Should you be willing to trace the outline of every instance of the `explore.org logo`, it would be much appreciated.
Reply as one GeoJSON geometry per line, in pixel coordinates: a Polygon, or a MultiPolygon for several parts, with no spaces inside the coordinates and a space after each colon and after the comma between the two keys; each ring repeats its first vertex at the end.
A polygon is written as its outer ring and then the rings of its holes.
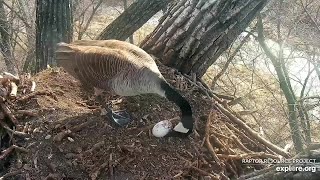
{"type": "Polygon", "coordinates": [[[249,158],[247,159],[242,159],[242,163],[245,164],[314,164],[316,163],[316,159],[276,159],[268,158],[264,159],[256,158],[249,158]]]}
{"type": "Polygon", "coordinates": [[[275,165],[275,170],[279,172],[288,172],[292,171],[307,172],[316,172],[317,170],[316,164],[319,168],[319,163],[316,162],[316,159],[307,159],[303,158],[299,159],[276,159],[268,158],[264,159],[256,158],[249,158],[245,159],[246,158],[242,159],[242,163],[248,165],[264,165],[271,164],[275,165]]]}

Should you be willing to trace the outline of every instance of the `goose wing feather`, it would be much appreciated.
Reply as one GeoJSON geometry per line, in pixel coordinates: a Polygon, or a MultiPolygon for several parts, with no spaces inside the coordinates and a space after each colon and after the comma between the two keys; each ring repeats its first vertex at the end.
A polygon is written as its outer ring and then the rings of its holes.
{"type": "Polygon", "coordinates": [[[101,88],[104,89],[110,89],[111,86],[110,83],[112,79],[120,74],[125,75],[128,71],[128,69],[138,69],[137,65],[133,63],[128,59],[127,55],[123,52],[119,50],[115,49],[111,49],[94,46],[90,46],[73,44],[58,44],[56,54],[57,63],[63,67],[72,75],[79,79],[83,84],[101,88]]]}

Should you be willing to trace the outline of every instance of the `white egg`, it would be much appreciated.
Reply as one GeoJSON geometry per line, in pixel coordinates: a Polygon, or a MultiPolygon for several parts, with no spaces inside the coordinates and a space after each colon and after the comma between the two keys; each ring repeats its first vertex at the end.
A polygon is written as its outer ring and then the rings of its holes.
{"type": "Polygon", "coordinates": [[[169,133],[172,127],[172,123],[171,122],[167,120],[164,120],[159,122],[153,127],[152,132],[152,134],[156,137],[163,137],[169,133]]]}

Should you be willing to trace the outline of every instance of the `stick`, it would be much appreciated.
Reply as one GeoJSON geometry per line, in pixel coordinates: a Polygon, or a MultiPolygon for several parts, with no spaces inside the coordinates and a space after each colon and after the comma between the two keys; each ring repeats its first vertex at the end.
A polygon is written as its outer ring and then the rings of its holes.
{"type": "Polygon", "coordinates": [[[36,85],[35,81],[32,81],[32,85],[30,89],[31,92],[34,92],[36,87],[36,85]]]}
{"type": "Polygon", "coordinates": [[[3,128],[10,132],[14,135],[15,135],[19,137],[26,138],[26,137],[30,137],[30,135],[23,132],[15,131],[9,128],[9,127],[6,123],[1,120],[0,119],[0,123],[3,128]]]}
{"type": "Polygon", "coordinates": [[[23,96],[18,99],[17,100],[17,101],[24,102],[25,102],[34,97],[38,95],[46,95],[51,97],[55,100],[58,101],[58,99],[52,92],[44,91],[38,91],[31,93],[27,95],[23,96]]]}
{"type": "Polygon", "coordinates": [[[205,176],[211,176],[209,177],[213,180],[220,180],[219,175],[215,175],[207,172],[196,167],[192,166],[190,166],[191,169],[197,171],[200,175],[205,176]]]}
{"type": "Polygon", "coordinates": [[[108,165],[107,161],[106,163],[104,163],[101,165],[99,167],[94,173],[90,175],[91,179],[92,180],[96,180],[100,174],[101,172],[101,170],[105,169],[108,165]]]}
{"type": "Polygon", "coordinates": [[[54,136],[53,140],[54,142],[58,142],[62,141],[62,139],[66,137],[68,135],[72,133],[70,130],[67,130],[63,131],[54,136]]]}
{"type": "Polygon", "coordinates": [[[0,176],[0,180],[5,180],[12,176],[18,175],[18,174],[22,173],[22,170],[16,170],[18,171],[14,171],[4,174],[1,178],[0,176]]]}
{"type": "Polygon", "coordinates": [[[63,139],[67,136],[74,132],[77,132],[81,130],[85,127],[92,123],[94,121],[87,121],[79,125],[75,126],[72,128],[71,128],[68,130],[63,131],[54,136],[53,141],[58,142],[62,141],[62,139],[63,139]]]}
{"type": "Polygon", "coordinates": [[[1,155],[0,156],[0,160],[2,160],[8,156],[13,150],[16,150],[27,153],[28,151],[27,149],[14,145],[13,145],[8,148],[2,151],[1,155]]]}
{"type": "Polygon", "coordinates": [[[10,91],[9,97],[13,99],[14,98],[17,96],[18,86],[17,87],[16,83],[12,82],[10,83],[11,89],[11,93],[10,91]]]}
{"type": "Polygon", "coordinates": [[[19,77],[16,76],[8,72],[3,72],[2,76],[2,80],[3,79],[9,80],[16,83],[17,84],[19,84],[20,80],[19,77]]]}
{"type": "Polygon", "coordinates": [[[211,145],[209,137],[210,133],[210,128],[211,118],[209,117],[208,116],[207,121],[205,128],[205,142],[207,147],[209,151],[213,157],[214,159],[221,168],[221,164],[222,166],[221,162],[217,156],[212,145],[211,145]]]}
{"type": "Polygon", "coordinates": [[[273,151],[285,157],[289,157],[289,154],[286,152],[281,148],[273,144],[264,138],[260,136],[257,132],[253,131],[250,127],[227,110],[219,104],[216,104],[216,108],[217,106],[223,113],[225,115],[231,120],[235,123],[247,133],[253,137],[259,142],[263,144],[269,148],[273,151]]]}
{"type": "Polygon", "coordinates": [[[11,121],[16,125],[18,124],[18,122],[14,115],[13,115],[11,111],[5,104],[0,101],[0,105],[5,115],[8,116],[11,121]]]}
{"type": "Polygon", "coordinates": [[[113,157],[111,152],[109,160],[109,164],[110,178],[111,179],[113,180],[114,179],[114,175],[113,162],[113,157]]]}
{"type": "Polygon", "coordinates": [[[32,117],[37,117],[38,116],[38,112],[33,110],[17,110],[16,113],[19,114],[20,114],[32,117]]]}
{"type": "Polygon", "coordinates": [[[235,155],[229,154],[230,155],[222,154],[217,154],[217,157],[221,158],[230,159],[240,159],[252,157],[263,157],[275,159],[279,159],[279,157],[275,155],[269,154],[262,152],[253,152],[251,153],[247,153],[235,155]]]}

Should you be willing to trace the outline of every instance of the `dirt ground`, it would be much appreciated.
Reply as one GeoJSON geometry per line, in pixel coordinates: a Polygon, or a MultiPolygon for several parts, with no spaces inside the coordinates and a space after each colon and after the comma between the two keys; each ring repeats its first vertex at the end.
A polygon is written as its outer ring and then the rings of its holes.
{"type": "MultiPolygon", "coordinates": [[[[38,74],[33,78],[37,84],[37,91],[45,90],[54,94],[54,96],[38,96],[23,103],[16,104],[16,109],[33,110],[39,113],[36,117],[27,117],[19,119],[20,125],[16,129],[27,133],[31,136],[23,140],[18,140],[16,144],[28,149],[29,153],[20,153],[9,161],[7,171],[19,170],[19,174],[12,179],[114,179],[118,180],[125,179],[173,179],[184,179],[192,176],[196,177],[200,174],[189,169],[186,163],[197,160],[199,153],[207,153],[206,148],[200,146],[204,132],[204,127],[211,105],[210,101],[195,89],[177,81],[173,71],[167,69],[161,70],[167,72],[166,77],[173,85],[182,87],[181,91],[192,104],[197,130],[200,137],[193,135],[188,139],[181,139],[173,138],[165,139],[153,137],[150,133],[153,124],[159,121],[176,117],[180,115],[179,109],[167,100],[153,95],[147,95],[125,98],[123,105],[132,114],[134,121],[125,127],[118,127],[105,116],[100,115],[99,104],[88,98],[91,94],[84,90],[76,80],[61,69],[49,69],[38,74]],[[68,130],[72,131],[61,138],[60,134],[68,130]]],[[[109,97],[114,100],[117,97],[109,97]]]]}

